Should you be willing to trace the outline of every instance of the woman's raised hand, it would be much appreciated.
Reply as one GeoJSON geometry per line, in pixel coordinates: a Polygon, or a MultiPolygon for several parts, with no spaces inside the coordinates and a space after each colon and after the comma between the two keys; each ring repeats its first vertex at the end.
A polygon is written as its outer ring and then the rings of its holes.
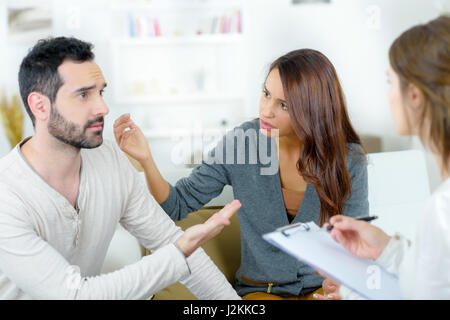
{"type": "Polygon", "coordinates": [[[144,135],[140,129],[131,119],[129,114],[124,114],[117,119],[114,123],[114,133],[115,139],[120,149],[126,153],[133,158],[140,162],[148,160],[151,156],[149,145],[147,140],[144,135]]]}
{"type": "Polygon", "coordinates": [[[332,217],[328,223],[324,224],[324,228],[333,224],[333,228],[330,232],[332,238],[353,254],[364,259],[371,259],[375,260],[379,257],[391,238],[379,228],[372,225],[367,222],[358,220],[347,216],[337,215],[332,217]]]}

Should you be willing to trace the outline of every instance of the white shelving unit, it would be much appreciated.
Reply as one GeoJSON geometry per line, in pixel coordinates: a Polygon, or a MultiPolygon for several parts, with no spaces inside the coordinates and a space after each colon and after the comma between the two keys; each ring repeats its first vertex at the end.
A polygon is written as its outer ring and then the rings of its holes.
{"type": "Polygon", "coordinates": [[[140,37],[119,39],[113,40],[114,44],[118,46],[169,46],[186,45],[231,44],[241,44],[244,39],[242,35],[238,34],[232,34],[228,35],[206,35],[184,36],[168,36],[162,36],[150,38],[140,37]]]}
{"type": "MultiPolygon", "coordinates": [[[[228,118],[223,112],[241,119],[244,113],[246,89],[245,62],[245,28],[239,19],[239,29],[234,25],[238,16],[240,20],[244,15],[243,1],[227,0],[196,0],[174,1],[127,1],[127,5],[116,2],[112,2],[110,9],[113,21],[114,35],[110,41],[114,89],[114,101],[119,107],[138,108],[146,108],[151,112],[162,112],[161,107],[179,110],[182,106],[188,114],[190,109],[196,110],[193,116],[209,118],[219,117],[228,118]],[[229,32],[224,33],[217,26],[223,17],[229,17],[227,28],[229,32]],[[158,28],[159,35],[148,31],[153,26],[151,21],[160,21],[158,28]],[[145,28],[135,23],[145,21],[145,28]],[[142,30],[139,34],[135,29],[136,25],[142,30]]],[[[171,117],[187,117],[181,112],[177,111],[171,117]]]]}
{"type": "Polygon", "coordinates": [[[176,94],[172,95],[139,95],[135,97],[117,97],[116,102],[121,105],[156,105],[179,104],[202,103],[206,103],[218,101],[225,102],[229,103],[242,102],[244,98],[238,95],[224,94],[218,93],[216,94],[212,93],[207,94],[184,94],[180,95],[176,94]]]}

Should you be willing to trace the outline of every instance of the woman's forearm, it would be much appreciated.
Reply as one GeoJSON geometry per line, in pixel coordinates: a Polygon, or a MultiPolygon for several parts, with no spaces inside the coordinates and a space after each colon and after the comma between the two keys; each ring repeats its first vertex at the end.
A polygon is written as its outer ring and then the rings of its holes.
{"type": "Polygon", "coordinates": [[[149,158],[144,161],[139,161],[144,171],[149,191],[153,196],[159,204],[163,203],[169,195],[170,191],[170,187],[167,181],[163,178],[156,165],[151,155],[150,154],[149,158]]]}

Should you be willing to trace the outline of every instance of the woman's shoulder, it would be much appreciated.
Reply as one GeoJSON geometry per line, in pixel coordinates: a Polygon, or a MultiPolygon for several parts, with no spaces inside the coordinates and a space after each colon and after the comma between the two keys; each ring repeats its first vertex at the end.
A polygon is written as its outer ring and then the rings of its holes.
{"type": "Polygon", "coordinates": [[[363,148],[360,144],[356,143],[347,143],[347,163],[349,168],[355,166],[367,166],[367,159],[366,154],[363,148]]]}
{"type": "Polygon", "coordinates": [[[235,138],[245,138],[246,144],[248,140],[253,141],[257,141],[259,132],[259,119],[255,119],[253,120],[244,122],[236,126],[232,129],[227,131],[224,137],[227,142],[229,141],[232,143],[234,143],[235,138]]]}

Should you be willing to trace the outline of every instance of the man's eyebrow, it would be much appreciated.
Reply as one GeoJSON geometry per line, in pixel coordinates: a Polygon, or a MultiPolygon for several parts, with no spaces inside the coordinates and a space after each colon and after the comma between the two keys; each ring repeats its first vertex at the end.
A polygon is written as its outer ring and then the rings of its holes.
{"type": "MultiPolygon", "coordinates": [[[[96,85],[92,85],[92,86],[83,87],[79,88],[72,92],[75,93],[79,93],[91,90],[96,88],[96,85]]],[[[102,90],[103,89],[107,87],[107,83],[104,83],[103,86],[102,90]]]]}

